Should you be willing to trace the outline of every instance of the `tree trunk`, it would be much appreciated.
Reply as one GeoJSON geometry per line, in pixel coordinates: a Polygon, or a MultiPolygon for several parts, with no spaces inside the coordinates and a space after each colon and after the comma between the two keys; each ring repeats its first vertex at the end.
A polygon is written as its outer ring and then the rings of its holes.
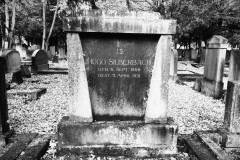
{"type": "Polygon", "coordinates": [[[3,49],[7,49],[9,47],[7,42],[9,38],[9,10],[7,2],[5,2],[5,38],[3,43],[4,45],[3,44],[3,49]]]}
{"type": "Polygon", "coordinates": [[[47,46],[45,48],[47,52],[48,50],[48,46],[49,40],[51,36],[54,25],[56,20],[58,8],[59,8],[59,0],[57,0],[57,4],[55,10],[54,16],[50,30],[47,38],[45,46],[47,46]]]}
{"type": "Polygon", "coordinates": [[[46,49],[45,48],[45,44],[46,34],[46,0],[42,0],[43,6],[43,30],[42,45],[42,50],[46,49]]]}
{"type": "Polygon", "coordinates": [[[14,43],[14,39],[13,38],[15,25],[16,13],[16,0],[13,0],[12,3],[12,16],[11,29],[9,33],[9,47],[11,47],[11,44],[14,43]]]}

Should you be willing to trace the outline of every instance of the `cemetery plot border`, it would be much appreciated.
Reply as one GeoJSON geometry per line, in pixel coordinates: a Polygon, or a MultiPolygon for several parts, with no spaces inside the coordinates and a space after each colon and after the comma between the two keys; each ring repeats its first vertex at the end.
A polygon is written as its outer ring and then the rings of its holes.
{"type": "Polygon", "coordinates": [[[31,90],[21,91],[11,92],[11,90],[7,92],[7,98],[13,99],[16,95],[20,96],[24,96],[27,98],[25,99],[31,100],[35,100],[39,99],[39,98],[41,95],[46,93],[46,88],[32,88],[31,90]]]}

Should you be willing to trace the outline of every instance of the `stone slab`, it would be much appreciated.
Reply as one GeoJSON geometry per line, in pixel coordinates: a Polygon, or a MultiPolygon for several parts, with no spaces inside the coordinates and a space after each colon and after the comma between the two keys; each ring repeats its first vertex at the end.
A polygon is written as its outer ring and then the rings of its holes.
{"type": "Polygon", "coordinates": [[[21,153],[16,160],[24,160],[39,159],[44,155],[49,146],[49,144],[51,137],[48,135],[39,135],[32,140],[32,141],[21,153]]]}
{"type": "Polygon", "coordinates": [[[217,156],[219,160],[233,160],[233,157],[230,155],[224,150],[223,150],[219,144],[214,142],[212,139],[211,134],[213,133],[208,133],[196,132],[196,133],[198,136],[205,144],[206,145],[210,148],[213,153],[217,156]]]}
{"type": "Polygon", "coordinates": [[[27,146],[27,145],[38,135],[34,133],[30,133],[28,134],[24,134],[18,137],[17,142],[13,144],[13,145],[4,155],[0,157],[0,160],[12,160],[17,158],[20,154],[27,146]]]}
{"type": "Polygon", "coordinates": [[[104,10],[78,10],[73,12],[69,10],[67,13],[63,23],[64,25],[63,27],[64,31],[77,32],[94,32],[117,33],[121,33],[154,34],[176,34],[176,20],[169,20],[161,19],[160,13],[154,12],[142,12],[140,11],[136,12],[132,11],[128,11],[120,12],[122,11],[104,10]]]}
{"type": "Polygon", "coordinates": [[[228,81],[227,93],[225,109],[224,121],[224,125],[230,132],[235,133],[240,133],[240,82],[236,81],[230,82],[232,81],[228,81]]]}
{"type": "Polygon", "coordinates": [[[15,97],[15,95],[21,96],[25,96],[28,100],[35,100],[39,99],[39,98],[41,95],[46,93],[46,88],[33,88],[31,92],[30,90],[24,91],[20,91],[14,92],[16,91],[11,92],[11,90],[7,92],[7,98],[10,98],[11,99],[15,97]]]}
{"type": "Polygon", "coordinates": [[[177,132],[177,125],[170,120],[166,124],[156,123],[144,123],[140,121],[124,121],[106,122],[102,121],[98,122],[84,122],[70,121],[68,117],[64,117],[58,125],[58,149],[72,147],[70,146],[87,147],[105,147],[109,146],[111,149],[111,146],[120,147],[130,148],[137,147],[144,148],[157,149],[163,154],[176,154],[177,132]]]}
{"type": "Polygon", "coordinates": [[[201,89],[201,92],[207,96],[213,97],[215,99],[220,99],[223,95],[223,84],[224,86],[223,82],[218,82],[206,79],[207,78],[203,78],[201,89]]]}
{"type": "Polygon", "coordinates": [[[198,137],[198,136],[194,134],[190,136],[184,138],[184,142],[185,141],[187,145],[189,150],[187,151],[191,154],[195,155],[196,159],[199,160],[218,160],[218,159],[214,154],[214,153],[210,151],[208,147],[202,143],[202,142],[198,137]]]}

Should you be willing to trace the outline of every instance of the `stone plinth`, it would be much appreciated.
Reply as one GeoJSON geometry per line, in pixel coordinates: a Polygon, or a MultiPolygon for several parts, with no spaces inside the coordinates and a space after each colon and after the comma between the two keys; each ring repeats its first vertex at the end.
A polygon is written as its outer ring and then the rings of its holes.
{"type": "Polygon", "coordinates": [[[208,46],[206,54],[205,60],[204,77],[201,89],[201,92],[208,96],[210,96],[216,99],[220,98],[222,97],[223,89],[223,81],[222,83],[224,69],[226,52],[227,44],[227,39],[221,36],[213,36],[212,38],[208,40],[208,46]]]}
{"type": "Polygon", "coordinates": [[[159,150],[155,154],[172,154],[176,153],[176,138],[177,126],[172,122],[167,122],[168,92],[168,86],[170,62],[170,55],[172,39],[171,35],[175,33],[176,21],[172,20],[162,20],[159,14],[148,12],[124,12],[100,10],[90,10],[86,11],[80,11],[65,18],[64,23],[64,30],[67,31],[67,41],[69,73],[70,96],[69,105],[69,120],[63,119],[58,127],[59,145],[59,153],[63,150],[76,146],[73,148],[82,148],[86,146],[98,146],[103,147],[108,144],[128,148],[139,147],[159,150]],[[170,152],[169,147],[172,148],[170,152]]]}
{"type": "MultiPolygon", "coordinates": [[[[111,121],[107,122],[99,121],[101,122],[89,122],[83,123],[69,120],[69,117],[64,117],[58,126],[58,138],[59,142],[58,144],[60,155],[62,150],[69,149],[70,146],[81,146],[82,150],[92,147],[96,147],[100,150],[104,148],[139,148],[143,152],[144,149],[144,155],[133,155],[133,157],[147,157],[151,156],[150,152],[154,150],[158,150],[157,156],[164,154],[176,154],[177,150],[176,146],[177,142],[177,126],[174,122],[170,120],[166,124],[156,123],[151,123],[147,124],[141,121],[123,121],[115,122],[111,121]],[[145,148],[151,147],[149,151],[145,148]]],[[[123,155],[117,155],[120,156],[125,156],[123,155]]]]}

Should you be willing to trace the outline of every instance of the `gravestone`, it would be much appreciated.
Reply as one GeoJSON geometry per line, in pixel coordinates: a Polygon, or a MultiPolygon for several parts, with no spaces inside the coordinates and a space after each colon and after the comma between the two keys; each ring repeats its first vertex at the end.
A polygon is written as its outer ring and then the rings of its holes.
{"type": "Polygon", "coordinates": [[[191,49],[190,53],[191,51],[191,60],[196,61],[197,59],[198,54],[197,49],[191,49]]]}
{"type": "Polygon", "coordinates": [[[48,57],[47,53],[43,50],[35,50],[32,55],[32,64],[31,68],[32,72],[36,72],[40,71],[47,70],[49,69],[48,58],[48,57]]]}
{"type": "Polygon", "coordinates": [[[20,54],[21,59],[27,59],[27,54],[26,51],[27,53],[26,49],[27,50],[24,46],[23,48],[22,45],[18,45],[17,44],[16,49],[20,54]]]}
{"type": "Polygon", "coordinates": [[[203,48],[201,48],[200,51],[200,64],[203,64],[201,65],[205,64],[205,60],[206,54],[207,49],[203,48]]]}
{"type": "Polygon", "coordinates": [[[52,57],[56,55],[56,53],[55,46],[50,46],[50,52],[52,57]]]}
{"type": "Polygon", "coordinates": [[[58,56],[56,55],[54,55],[52,59],[52,63],[58,63],[58,56]]]}
{"type": "Polygon", "coordinates": [[[72,13],[64,19],[64,29],[67,33],[67,39],[69,74],[70,97],[69,104],[69,116],[64,117],[58,125],[58,156],[64,156],[60,154],[69,153],[73,156],[78,157],[85,152],[97,154],[96,152],[104,152],[112,149],[122,156],[127,152],[134,157],[142,157],[159,156],[169,154],[176,154],[177,126],[173,121],[167,118],[168,94],[168,85],[170,61],[170,51],[172,40],[172,34],[175,34],[176,20],[163,20],[158,13],[146,12],[127,12],[100,10],[81,10],[75,14],[72,13]]]}
{"type": "Polygon", "coordinates": [[[176,79],[177,81],[177,73],[178,59],[178,51],[176,49],[172,48],[171,48],[170,63],[170,71],[169,75],[170,73],[170,78],[175,81],[176,79]]]}
{"type": "Polygon", "coordinates": [[[6,145],[6,142],[4,134],[5,133],[9,131],[9,125],[7,121],[8,121],[8,108],[7,104],[6,89],[5,73],[6,69],[6,59],[2,57],[0,57],[0,147],[6,145]]]}
{"type": "Polygon", "coordinates": [[[223,136],[223,146],[227,148],[240,148],[240,51],[238,50],[232,50],[231,56],[230,59],[229,76],[228,81],[227,92],[225,108],[224,123],[223,136]]]}
{"type": "Polygon", "coordinates": [[[12,78],[12,82],[19,84],[23,83],[23,81],[21,73],[21,60],[19,52],[15,50],[9,49],[8,50],[4,50],[1,56],[2,58],[3,56],[6,60],[6,73],[13,73],[12,78]]]}
{"type": "Polygon", "coordinates": [[[65,59],[66,57],[66,55],[65,46],[58,46],[58,58],[61,59],[65,59]]]}
{"type": "Polygon", "coordinates": [[[178,53],[178,58],[180,61],[183,57],[183,50],[181,49],[177,49],[178,53]]]}
{"type": "Polygon", "coordinates": [[[4,50],[2,54],[0,56],[5,58],[6,60],[6,73],[14,73],[20,71],[21,64],[21,60],[19,52],[15,50],[7,49],[9,50],[4,50]]]}
{"type": "Polygon", "coordinates": [[[204,72],[204,76],[201,89],[201,92],[208,96],[210,96],[216,99],[218,99],[222,97],[223,91],[223,73],[224,69],[226,52],[227,44],[227,39],[221,36],[219,36],[215,35],[207,41],[208,45],[206,54],[204,72]]]}

